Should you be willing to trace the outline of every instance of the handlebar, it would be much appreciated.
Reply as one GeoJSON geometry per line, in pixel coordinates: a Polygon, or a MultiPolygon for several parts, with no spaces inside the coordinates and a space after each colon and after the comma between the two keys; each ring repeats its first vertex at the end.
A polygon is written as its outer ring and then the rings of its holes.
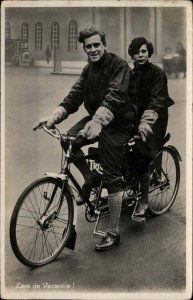
{"type": "MultiPolygon", "coordinates": [[[[61,141],[61,140],[66,141],[71,141],[69,142],[76,140],[78,136],[81,136],[81,132],[80,131],[80,135],[74,136],[69,135],[69,133],[61,134],[60,130],[54,126],[53,128],[48,129],[44,123],[40,128],[41,128],[47,133],[53,137],[61,141]]],[[[128,141],[128,145],[129,151],[132,151],[134,146],[135,146],[135,141],[141,139],[140,136],[135,136],[128,141]]]]}
{"type": "Polygon", "coordinates": [[[60,130],[54,126],[54,127],[49,129],[49,127],[48,129],[44,123],[40,128],[43,128],[44,131],[55,138],[61,141],[61,140],[70,141],[76,140],[77,137],[71,136],[67,133],[63,134],[61,134],[60,130]]]}

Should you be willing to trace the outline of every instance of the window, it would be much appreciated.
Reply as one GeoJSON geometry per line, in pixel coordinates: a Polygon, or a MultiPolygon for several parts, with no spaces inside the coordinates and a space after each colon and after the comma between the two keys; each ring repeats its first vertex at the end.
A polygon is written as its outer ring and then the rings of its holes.
{"type": "Polygon", "coordinates": [[[35,25],[35,50],[37,51],[41,51],[42,49],[42,24],[39,22],[38,21],[35,25]]]}
{"type": "Polygon", "coordinates": [[[53,22],[51,26],[51,47],[52,49],[57,48],[59,48],[59,24],[57,22],[53,22]]]}
{"type": "Polygon", "coordinates": [[[11,38],[10,29],[10,24],[11,23],[7,22],[5,24],[5,39],[10,39],[11,38]]]}
{"type": "Polygon", "coordinates": [[[28,23],[24,22],[22,25],[22,35],[21,33],[22,38],[28,40],[28,23]]]}
{"type": "Polygon", "coordinates": [[[77,44],[78,27],[77,22],[75,20],[71,20],[69,24],[69,28],[68,41],[68,50],[71,51],[76,51],[78,49],[77,44]]]}

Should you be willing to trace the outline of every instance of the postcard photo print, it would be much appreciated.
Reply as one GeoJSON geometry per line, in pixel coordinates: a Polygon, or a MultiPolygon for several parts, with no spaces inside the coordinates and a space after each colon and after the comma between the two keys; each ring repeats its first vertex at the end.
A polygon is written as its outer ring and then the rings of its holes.
{"type": "Polygon", "coordinates": [[[3,1],[1,12],[1,84],[2,88],[1,105],[1,299],[187,299],[191,299],[192,288],[192,6],[190,1],[13,1],[3,1]],[[138,167],[142,170],[141,156],[135,156],[138,143],[144,147],[149,143],[141,140],[127,145],[129,140],[140,133],[139,128],[143,112],[151,111],[151,131],[165,132],[164,125],[156,126],[164,110],[169,114],[166,133],[168,138],[154,153],[148,149],[145,159],[149,174],[148,212],[144,218],[135,214],[143,194],[140,172],[135,172],[138,167]],[[112,214],[116,215],[120,206],[119,237],[110,233],[105,242],[114,245],[101,252],[100,242],[109,226],[113,227],[112,214]],[[81,171],[80,164],[97,178],[89,197],[83,205],[77,205],[77,201],[85,197],[82,187],[88,174],[81,171]],[[70,143],[77,143],[66,134],[75,124],[87,134],[81,152],[75,146],[69,147],[70,143]],[[56,124],[56,129],[46,132],[43,128],[32,130],[42,119],[56,124]],[[124,119],[128,115],[122,105],[130,101],[135,108],[132,121],[124,119]],[[125,153],[121,182],[117,183],[120,153],[125,153]],[[89,123],[89,133],[96,134],[97,141],[89,139],[88,129],[78,122],[83,119],[89,123]],[[78,163],[77,153],[87,156],[83,163],[78,163]],[[133,167],[133,156],[139,160],[137,166],[133,167]],[[81,40],[81,33],[91,34],[81,40]],[[157,116],[153,126],[152,116],[157,116]],[[121,145],[121,138],[128,142],[121,145]],[[154,48],[150,56],[150,44],[154,48]],[[124,134],[128,129],[128,141],[124,134]],[[122,192],[121,202],[113,199],[118,199],[122,192]],[[96,151],[105,154],[97,156],[96,151]],[[127,97],[122,92],[127,89],[127,97]],[[144,99],[140,105],[138,99],[144,99]],[[94,35],[89,33],[98,30],[94,35]]]}

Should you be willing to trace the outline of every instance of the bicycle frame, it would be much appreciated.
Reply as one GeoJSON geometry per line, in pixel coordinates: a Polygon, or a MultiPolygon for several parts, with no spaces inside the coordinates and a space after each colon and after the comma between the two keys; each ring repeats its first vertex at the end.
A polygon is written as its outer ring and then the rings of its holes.
{"type": "MultiPolygon", "coordinates": [[[[68,186],[71,195],[73,199],[73,203],[75,214],[74,222],[74,226],[76,225],[77,215],[77,207],[75,199],[73,192],[71,188],[68,184],[68,180],[70,180],[82,198],[83,196],[82,189],[70,170],[70,164],[77,160],[83,159],[86,160],[86,159],[90,160],[94,158],[94,155],[86,155],[82,157],[73,157],[72,152],[72,143],[73,137],[67,137],[69,143],[69,147],[62,162],[62,166],[60,174],[47,173],[47,175],[57,178],[61,179],[63,182],[63,186],[68,186]]],[[[134,182],[131,187],[134,195],[135,196],[131,197],[132,201],[127,206],[134,206],[132,215],[130,219],[140,222],[144,222],[145,218],[135,216],[135,211],[136,211],[141,194],[139,188],[139,180],[138,176],[134,176],[134,182]]],[[[106,208],[107,207],[102,207],[99,209],[95,207],[99,207],[95,204],[96,206],[93,205],[90,200],[84,201],[90,210],[90,214],[96,217],[96,222],[93,233],[94,236],[104,236],[105,232],[100,231],[96,228],[98,228],[99,221],[102,215],[106,208]]],[[[161,171],[166,179],[166,182],[160,183],[159,187],[157,186],[151,188],[149,192],[152,192],[159,188],[164,188],[168,185],[169,187],[169,181],[166,175],[162,169],[161,171]]],[[[102,179],[99,188],[98,193],[96,197],[96,202],[98,205],[101,194],[103,188],[102,183],[102,179]]],[[[132,148],[135,143],[132,141],[129,145],[129,151],[132,151],[132,148]]],[[[50,132],[47,128],[43,127],[44,130],[53,136],[59,138],[54,134],[50,133],[50,132]]],[[[172,147],[173,151],[177,154],[179,154],[176,148],[172,146],[169,146],[170,148],[172,147]]],[[[167,135],[165,139],[169,140],[170,135],[167,135]]],[[[58,136],[61,140],[62,135],[58,136]]],[[[177,155],[180,161],[180,155],[177,155]]]]}

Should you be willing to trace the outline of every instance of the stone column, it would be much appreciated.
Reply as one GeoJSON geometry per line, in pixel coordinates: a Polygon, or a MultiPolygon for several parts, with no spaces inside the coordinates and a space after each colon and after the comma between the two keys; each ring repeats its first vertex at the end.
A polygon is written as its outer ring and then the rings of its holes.
{"type": "Polygon", "coordinates": [[[156,47],[156,8],[149,8],[149,39],[153,44],[155,48],[155,55],[157,50],[156,47]]]}
{"type": "Polygon", "coordinates": [[[154,56],[156,61],[160,62],[162,54],[162,8],[150,8],[149,27],[149,40],[153,43],[154,47],[154,56]]]}
{"type": "Polygon", "coordinates": [[[161,59],[162,55],[162,50],[163,52],[162,45],[162,8],[156,8],[156,17],[157,15],[156,22],[156,41],[157,49],[157,53],[156,53],[159,59],[161,59]]]}
{"type": "Polygon", "coordinates": [[[58,73],[56,74],[62,73],[62,67],[61,56],[60,49],[54,48],[54,68],[53,73],[58,73]]]}
{"type": "Polygon", "coordinates": [[[100,28],[100,10],[99,12],[100,8],[94,7],[92,11],[92,19],[93,25],[94,25],[99,28],[100,28]]]}
{"type": "Polygon", "coordinates": [[[133,37],[132,35],[132,31],[131,16],[131,8],[127,7],[126,9],[125,7],[125,59],[130,59],[130,56],[128,54],[128,46],[130,43],[133,37]]]}
{"type": "Polygon", "coordinates": [[[126,31],[125,24],[125,9],[127,8],[121,7],[120,10],[120,53],[121,57],[126,59],[125,54],[125,46],[126,48],[125,43],[126,43],[125,38],[126,38],[125,35],[125,29],[126,31]]]}

